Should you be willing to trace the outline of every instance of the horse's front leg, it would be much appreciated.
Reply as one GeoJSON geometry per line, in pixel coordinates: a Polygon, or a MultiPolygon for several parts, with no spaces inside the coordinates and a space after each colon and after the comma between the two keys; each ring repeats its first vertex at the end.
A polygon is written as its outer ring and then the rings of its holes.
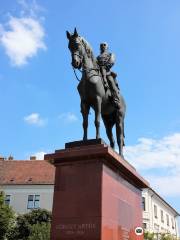
{"type": "Polygon", "coordinates": [[[101,111],[101,107],[102,99],[99,97],[97,97],[95,105],[95,120],[94,124],[95,122],[96,132],[96,139],[100,138],[100,123],[101,111]]]}
{"type": "Polygon", "coordinates": [[[90,109],[89,105],[81,101],[81,111],[83,119],[83,129],[84,131],[83,136],[83,140],[87,140],[87,135],[88,123],[88,119],[89,109],[90,109]]]}

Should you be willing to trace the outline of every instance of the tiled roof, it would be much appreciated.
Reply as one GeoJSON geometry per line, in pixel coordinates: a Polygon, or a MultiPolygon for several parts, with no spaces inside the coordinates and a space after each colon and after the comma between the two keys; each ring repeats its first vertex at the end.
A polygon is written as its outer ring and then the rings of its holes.
{"type": "Polygon", "coordinates": [[[54,180],[55,170],[54,166],[44,160],[0,160],[0,185],[9,184],[54,184],[54,180]]]}

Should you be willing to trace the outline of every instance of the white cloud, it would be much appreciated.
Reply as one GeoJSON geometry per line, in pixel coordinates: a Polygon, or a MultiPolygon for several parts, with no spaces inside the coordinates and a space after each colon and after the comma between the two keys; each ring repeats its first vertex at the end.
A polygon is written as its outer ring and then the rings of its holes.
{"type": "Polygon", "coordinates": [[[138,144],[131,146],[127,146],[125,149],[125,156],[128,161],[132,164],[140,171],[145,172],[146,177],[150,182],[150,184],[156,188],[160,192],[164,195],[180,195],[179,182],[180,184],[180,133],[175,133],[175,134],[158,139],[142,138],[138,139],[138,144]],[[154,171],[154,173],[148,174],[154,171]]]}
{"type": "Polygon", "coordinates": [[[29,6],[29,10],[28,5],[26,1],[19,1],[23,7],[23,9],[21,13],[21,17],[16,17],[10,16],[9,21],[5,24],[0,24],[0,43],[4,48],[7,55],[10,59],[11,63],[15,66],[21,66],[27,63],[28,60],[36,55],[37,55],[38,50],[43,49],[41,50],[46,50],[46,46],[44,40],[45,32],[40,20],[35,16],[38,8],[38,6],[34,0],[34,6],[29,6]]]}
{"type": "Polygon", "coordinates": [[[42,6],[38,5],[36,1],[34,0],[19,0],[17,1],[21,7],[21,10],[20,15],[22,16],[26,16],[26,15],[30,16],[34,18],[37,18],[38,17],[38,13],[42,11],[44,11],[44,7],[43,9],[42,6]]]}
{"type": "Polygon", "coordinates": [[[129,161],[135,165],[138,169],[147,169],[171,167],[176,167],[180,168],[180,133],[177,133],[170,136],[165,137],[161,139],[156,139],[142,138],[138,139],[138,144],[131,146],[129,146],[125,147],[125,155],[128,160],[129,161]]]}
{"type": "Polygon", "coordinates": [[[24,121],[29,124],[32,125],[40,126],[44,126],[46,123],[48,121],[40,117],[41,116],[37,113],[33,113],[29,115],[24,117],[24,121]]]}
{"type": "Polygon", "coordinates": [[[58,116],[59,119],[64,121],[65,122],[71,123],[74,122],[78,121],[78,120],[77,116],[73,113],[69,112],[65,113],[63,113],[58,116]]]}
{"type": "Polygon", "coordinates": [[[169,196],[174,197],[180,196],[180,186],[179,188],[180,180],[180,174],[177,173],[177,174],[165,176],[159,176],[161,177],[150,175],[152,176],[148,176],[147,174],[146,178],[154,188],[158,190],[161,194],[161,195],[165,196],[169,196]]]}
{"type": "Polygon", "coordinates": [[[32,155],[32,156],[36,156],[36,159],[39,160],[44,160],[44,155],[47,153],[43,151],[39,151],[41,152],[37,152],[32,155]]]}

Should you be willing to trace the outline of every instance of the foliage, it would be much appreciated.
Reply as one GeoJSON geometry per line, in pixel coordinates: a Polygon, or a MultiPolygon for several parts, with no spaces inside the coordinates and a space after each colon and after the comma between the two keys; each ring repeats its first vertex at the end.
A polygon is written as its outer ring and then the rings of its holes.
{"type": "Polygon", "coordinates": [[[5,201],[4,194],[3,192],[0,192],[0,240],[1,240],[5,239],[10,230],[10,229],[14,222],[14,213],[11,207],[5,204],[4,199],[5,201]]]}
{"type": "Polygon", "coordinates": [[[144,235],[144,239],[147,240],[156,240],[154,239],[163,240],[178,240],[178,239],[169,233],[158,233],[158,236],[157,233],[145,232],[144,235]]]}
{"type": "Polygon", "coordinates": [[[154,233],[146,232],[144,234],[144,239],[147,240],[153,240],[155,235],[154,233]]]}
{"type": "Polygon", "coordinates": [[[175,240],[178,238],[176,238],[170,234],[168,233],[163,233],[160,235],[160,239],[163,240],[175,240]]]}
{"type": "Polygon", "coordinates": [[[8,240],[27,240],[30,235],[32,231],[32,226],[37,224],[50,223],[52,217],[50,212],[44,209],[39,209],[35,210],[32,210],[31,212],[21,215],[18,216],[16,220],[16,224],[14,228],[11,231],[8,237],[8,240]]]}
{"type": "Polygon", "coordinates": [[[28,238],[28,240],[50,240],[50,225],[51,227],[50,223],[44,223],[38,224],[40,223],[36,224],[35,224],[31,226],[31,230],[30,235],[28,238]]]}
{"type": "Polygon", "coordinates": [[[52,217],[51,211],[50,213],[48,210],[44,209],[35,209],[37,210],[32,210],[32,211],[28,213],[23,215],[27,220],[29,224],[34,225],[32,224],[43,223],[47,223],[51,221],[52,217]]]}

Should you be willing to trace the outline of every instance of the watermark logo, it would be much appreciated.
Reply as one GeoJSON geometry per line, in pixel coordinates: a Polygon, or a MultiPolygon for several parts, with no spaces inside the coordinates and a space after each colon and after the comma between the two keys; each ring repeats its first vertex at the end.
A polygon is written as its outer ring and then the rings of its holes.
{"type": "Polygon", "coordinates": [[[135,230],[135,234],[138,236],[143,235],[143,228],[141,227],[136,227],[135,230]]]}

